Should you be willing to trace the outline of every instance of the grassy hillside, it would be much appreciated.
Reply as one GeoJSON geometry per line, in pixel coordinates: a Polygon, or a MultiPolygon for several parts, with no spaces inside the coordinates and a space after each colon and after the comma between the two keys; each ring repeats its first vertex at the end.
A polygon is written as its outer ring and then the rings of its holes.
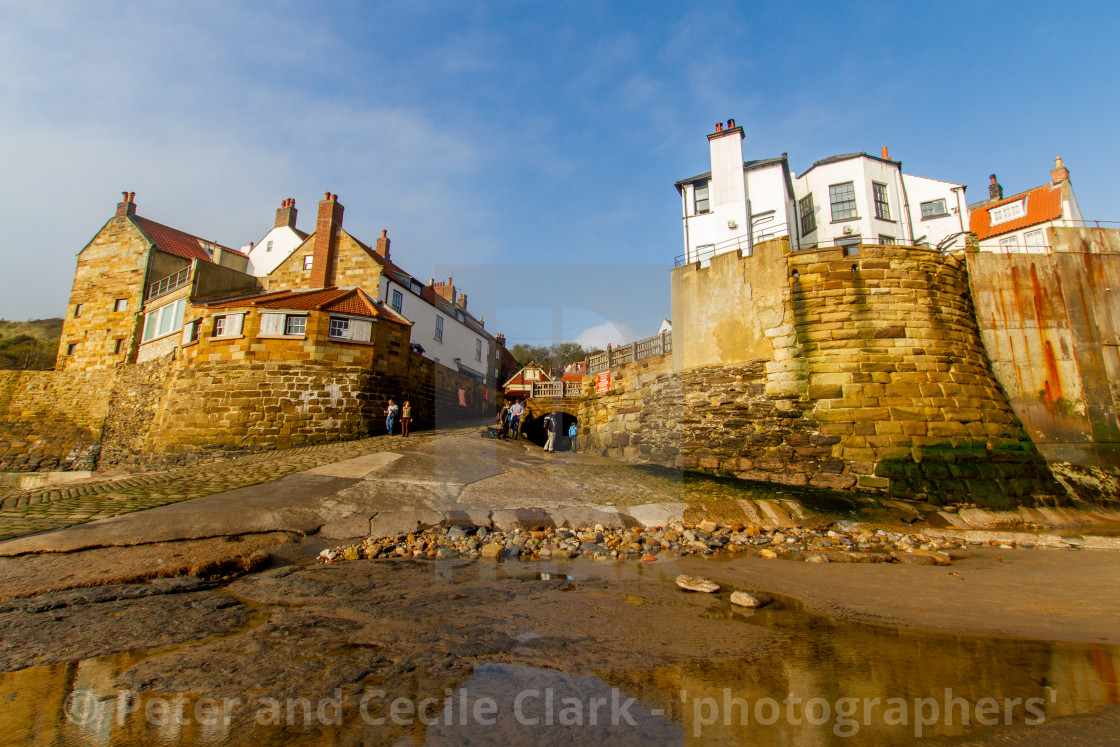
{"type": "Polygon", "coordinates": [[[53,367],[57,353],[63,320],[59,318],[20,322],[0,320],[0,369],[48,369],[53,367]]]}

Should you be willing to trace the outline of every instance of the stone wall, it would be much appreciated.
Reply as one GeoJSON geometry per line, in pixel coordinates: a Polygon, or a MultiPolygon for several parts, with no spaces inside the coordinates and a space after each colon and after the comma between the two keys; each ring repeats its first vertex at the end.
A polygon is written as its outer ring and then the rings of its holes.
{"type": "Polygon", "coordinates": [[[984,347],[1015,411],[1040,451],[1051,461],[1069,462],[1079,467],[1120,469],[1120,230],[1051,227],[1049,241],[1052,254],[1000,254],[985,252],[967,255],[971,286],[984,347]]]}
{"type": "Polygon", "coordinates": [[[116,378],[115,369],[102,368],[84,371],[0,371],[0,472],[47,470],[90,470],[97,460],[103,424],[108,411],[109,396],[116,378]]]}
{"type": "Polygon", "coordinates": [[[610,390],[604,394],[595,394],[594,377],[585,381],[577,422],[581,450],[631,462],[659,464],[665,466],[683,466],[682,446],[686,427],[681,378],[673,372],[673,360],[670,355],[631,363],[611,370],[610,390]]]}
{"type": "Polygon", "coordinates": [[[784,240],[759,246],[752,257],[731,253],[673,270],[674,350],[672,363],[615,370],[609,395],[589,396],[581,416],[585,448],[622,458],[727,473],[748,479],[983,503],[990,506],[1055,499],[1062,493],[1017,421],[987,361],[975,321],[964,260],[917,248],[861,246],[857,256],[844,256],[839,248],[790,253],[784,240]]]}
{"type": "Polygon", "coordinates": [[[99,468],[140,465],[158,467],[162,461],[151,462],[148,444],[166,389],[167,380],[173,364],[172,356],[167,356],[136,365],[121,366],[115,369],[116,377],[108,399],[106,417],[101,431],[100,454],[97,464],[99,468]]]}

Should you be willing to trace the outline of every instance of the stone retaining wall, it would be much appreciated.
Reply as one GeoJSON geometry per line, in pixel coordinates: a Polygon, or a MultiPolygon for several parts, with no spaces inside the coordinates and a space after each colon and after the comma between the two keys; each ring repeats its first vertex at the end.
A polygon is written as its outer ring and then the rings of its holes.
{"type": "Polygon", "coordinates": [[[1063,493],[1017,420],[987,360],[977,328],[964,260],[923,249],[861,246],[857,256],[844,256],[839,247],[791,254],[784,240],[757,247],[755,256],[719,255],[706,266],[690,265],[673,270],[674,373],[667,358],[643,368],[624,367],[614,372],[609,394],[588,397],[581,415],[585,448],[616,457],[732,474],[742,478],[946,500],[974,501],[990,507],[1059,499],[1063,493]]]}
{"type": "Polygon", "coordinates": [[[47,470],[91,470],[98,456],[102,426],[108,411],[108,400],[116,378],[115,369],[107,368],[87,371],[0,371],[0,472],[47,470]]]}
{"type": "Polygon", "coordinates": [[[128,465],[156,469],[234,454],[349,439],[384,433],[384,409],[389,398],[412,401],[414,428],[421,429],[494,415],[497,394],[473,379],[417,355],[411,355],[388,376],[369,367],[317,361],[293,362],[233,360],[173,361],[170,355],[147,363],[88,371],[0,372],[0,472],[89,469],[128,465]]]}

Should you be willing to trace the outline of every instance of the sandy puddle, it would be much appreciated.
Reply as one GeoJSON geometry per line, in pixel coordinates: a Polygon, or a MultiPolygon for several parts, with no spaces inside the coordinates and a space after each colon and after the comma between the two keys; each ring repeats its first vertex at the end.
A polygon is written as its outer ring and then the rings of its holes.
{"type": "MultiPolygon", "coordinates": [[[[1119,703],[1120,647],[930,633],[833,619],[808,613],[794,600],[777,597],[771,605],[752,612],[724,605],[704,612],[772,633],[775,642],[748,660],[677,659],[652,668],[597,670],[592,660],[580,674],[500,661],[481,662],[456,686],[437,692],[402,689],[373,678],[361,684],[362,696],[230,706],[195,693],[136,693],[118,688],[116,677],[133,666],[170,649],[131,652],[0,674],[0,743],[24,745],[115,745],[432,744],[642,745],[699,744],[884,745],[967,735],[986,724],[1025,725],[1119,703]]],[[[546,571],[552,579],[588,579],[613,570],[575,563],[546,571]]],[[[515,635],[522,662],[548,640],[546,628],[515,635]]],[[[540,584],[540,568],[515,565],[483,572],[540,584]]],[[[644,583],[636,582],[620,601],[639,608],[648,603],[644,583]]],[[[306,653],[322,659],[353,655],[344,645],[306,653]]],[[[689,636],[687,611],[682,611],[680,636],[689,636]]],[[[454,571],[478,577],[477,564],[454,571]]]]}

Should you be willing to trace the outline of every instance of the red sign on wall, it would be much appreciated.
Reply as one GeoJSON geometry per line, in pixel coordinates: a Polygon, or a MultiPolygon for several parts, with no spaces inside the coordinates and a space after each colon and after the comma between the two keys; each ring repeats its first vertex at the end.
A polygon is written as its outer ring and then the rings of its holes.
{"type": "Polygon", "coordinates": [[[610,383],[610,371],[604,371],[597,374],[596,383],[596,393],[599,394],[607,393],[609,391],[610,383]]]}
{"type": "Polygon", "coordinates": [[[458,389],[458,398],[460,406],[467,406],[466,397],[466,393],[464,389],[458,389]]]}

